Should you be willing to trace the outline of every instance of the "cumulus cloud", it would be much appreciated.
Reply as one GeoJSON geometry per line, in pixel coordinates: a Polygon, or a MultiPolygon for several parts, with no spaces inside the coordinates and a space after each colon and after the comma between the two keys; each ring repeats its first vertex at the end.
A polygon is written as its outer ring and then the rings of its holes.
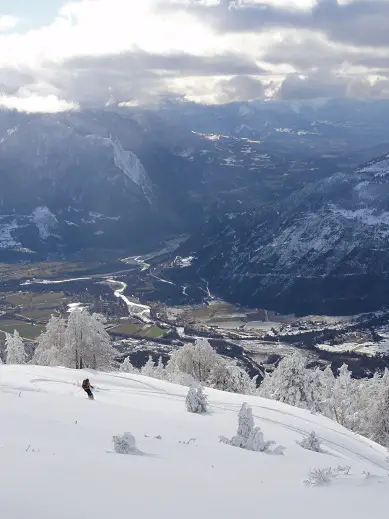
{"type": "Polygon", "coordinates": [[[15,28],[19,21],[17,17],[9,15],[0,15],[0,32],[5,32],[15,28]]]}
{"type": "Polygon", "coordinates": [[[31,94],[25,97],[15,96],[0,96],[0,108],[3,108],[20,111],[28,113],[55,113],[73,110],[77,110],[79,108],[77,104],[59,98],[53,95],[46,96],[46,97],[31,94]]]}
{"type": "Polygon", "coordinates": [[[96,107],[118,102],[123,106],[154,102],[167,94],[201,102],[216,103],[262,98],[274,93],[283,99],[321,97],[388,97],[389,57],[389,0],[263,0],[69,0],[50,23],[24,33],[12,31],[18,20],[0,16],[0,90],[3,105],[29,111],[35,102],[38,111],[70,110],[87,106],[96,107]]]}

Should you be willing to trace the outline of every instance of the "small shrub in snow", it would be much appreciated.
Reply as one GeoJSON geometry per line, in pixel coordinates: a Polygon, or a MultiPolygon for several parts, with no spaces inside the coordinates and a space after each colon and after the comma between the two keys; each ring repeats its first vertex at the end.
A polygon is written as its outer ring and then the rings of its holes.
{"type": "Polygon", "coordinates": [[[254,422],[251,409],[245,402],[241,408],[239,413],[237,434],[229,440],[223,436],[219,436],[219,441],[226,444],[253,451],[266,452],[273,454],[283,454],[284,447],[280,446],[272,447],[276,443],[273,441],[265,441],[264,438],[263,433],[260,427],[254,427],[254,422]]]}
{"type": "Polygon", "coordinates": [[[317,435],[316,435],[315,431],[312,431],[311,433],[300,442],[299,441],[299,445],[305,449],[310,450],[316,452],[322,452],[321,447],[321,442],[317,435]]]}
{"type": "Polygon", "coordinates": [[[131,454],[137,451],[136,445],[136,441],[133,435],[128,432],[126,432],[122,435],[113,436],[112,440],[114,445],[114,452],[121,454],[131,454]]]}
{"type": "Polygon", "coordinates": [[[189,390],[186,399],[186,407],[188,412],[195,413],[206,413],[208,404],[206,395],[204,394],[202,386],[196,387],[192,386],[189,390]]]}
{"type": "Polygon", "coordinates": [[[338,476],[334,472],[331,467],[322,469],[314,469],[309,473],[308,478],[304,483],[311,486],[324,486],[330,484],[332,480],[338,476]]]}
{"type": "Polygon", "coordinates": [[[191,438],[187,441],[180,441],[177,443],[182,444],[188,445],[191,444],[193,441],[193,444],[196,440],[196,438],[192,438],[194,437],[191,438]]]}

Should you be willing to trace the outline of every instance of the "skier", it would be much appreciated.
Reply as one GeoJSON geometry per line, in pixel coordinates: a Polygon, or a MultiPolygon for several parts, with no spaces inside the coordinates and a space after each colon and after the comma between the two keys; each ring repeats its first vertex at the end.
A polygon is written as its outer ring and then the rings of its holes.
{"type": "Polygon", "coordinates": [[[83,381],[82,386],[83,390],[87,393],[88,397],[93,400],[94,398],[94,396],[91,390],[92,388],[93,390],[93,385],[92,387],[88,378],[83,381]]]}

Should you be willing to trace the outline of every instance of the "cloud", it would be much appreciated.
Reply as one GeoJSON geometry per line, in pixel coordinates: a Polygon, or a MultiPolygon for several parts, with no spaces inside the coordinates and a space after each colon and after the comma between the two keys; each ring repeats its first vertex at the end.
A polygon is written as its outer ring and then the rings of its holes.
{"type": "Polygon", "coordinates": [[[0,32],[4,32],[9,31],[15,28],[19,21],[19,19],[14,16],[8,15],[0,15],[0,32]]]}
{"type": "Polygon", "coordinates": [[[160,95],[171,89],[175,94],[184,93],[186,88],[192,88],[192,82],[199,82],[201,78],[220,77],[258,76],[267,73],[248,57],[240,54],[229,53],[210,56],[200,56],[175,52],[167,54],[157,54],[139,50],[108,56],[89,56],[77,57],[66,61],[54,67],[49,67],[46,72],[47,76],[51,77],[50,82],[58,91],[85,106],[102,105],[110,99],[122,103],[135,99],[139,102],[147,103],[151,101],[153,97],[160,95]]]}
{"type": "Polygon", "coordinates": [[[266,89],[264,82],[257,78],[250,76],[243,76],[236,76],[230,79],[221,80],[219,84],[220,94],[220,102],[230,102],[245,101],[257,99],[261,99],[265,97],[266,89]]]}
{"type": "MultiPolygon", "coordinates": [[[[370,84],[367,79],[363,79],[356,77],[344,76],[332,74],[327,71],[317,71],[304,76],[297,74],[289,75],[282,83],[278,93],[278,98],[285,100],[328,98],[365,98],[372,97],[373,92],[370,84]]],[[[377,89],[375,95],[379,97],[379,92],[377,89]]]]}
{"type": "Polygon", "coordinates": [[[37,110],[74,109],[78,107],[99,107],[120,102],[122,106],[155,102],[165,94],[199,102],[216,103],[263,98],[276,91],[284,99],[301,98],[315,96],[389,96],[386,82],[389,75],[389,0],[234,0],[131,0],[69,0],[51,23],[27,32],[14,32],[9,22],[7,32],[0,32],[0,91],[3,95],[2,104],[28,110],[36,102],[37,110]]]}
{"type": "Polygon", "coordinates": [[[345,65],[374,70],[379,69],[387,69],[389,66],[389,49],[356,48],[351,46],[333,43],[320,34],[303,31],[299,33],[287,34],[282,41],[276,43],[269,48],[263,55],[261,60],[276,65],[292,65],[296,70],[303,71],[316,68],[322,68],[331,69],[345,66],[345,65]]]}
{"type": "Polygon", "coordinates": [[[191,13],[204,23],[209,25],[221,33],[237,33],[266,31],[272,29],[283,29],[287,28],[312,30],[324,33],[332,41],[348,43],[358,46],[389,46],[389,3],[385,0],[353,0],[344,4],[336,0],[317,0],[316,4],[310,9],[302,9],[282,4],[278,5],[267,2],[248,2],[243,4],[228,2],[220,2],[215,5],[210,5],[206,2],[201,0],[187,5],[181,2],[163,4],[165,9],[184,11],[191,13]]]}
{"type": "Polygon", "coordinates": [[[53,95],[51,95],[44,97],[31,94],[25,97],[13,96],[0,96],[0,108],[4,108],[29,113],[54,113],[75,110],[79,108],[77,104],[59,98],[53,95]]]}

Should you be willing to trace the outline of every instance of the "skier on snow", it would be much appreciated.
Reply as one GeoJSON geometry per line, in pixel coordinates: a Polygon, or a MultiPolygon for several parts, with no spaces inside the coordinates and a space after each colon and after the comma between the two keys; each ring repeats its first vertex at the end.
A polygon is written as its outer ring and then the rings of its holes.
{"type": "Polygon", "coordinates": [[[92,387],[88,378],[83,381],[82,386],[83,389],[87,394],[89,398],[90,399],[94,399],[93,392],[92,394],[93,385],[92,387]]]}

